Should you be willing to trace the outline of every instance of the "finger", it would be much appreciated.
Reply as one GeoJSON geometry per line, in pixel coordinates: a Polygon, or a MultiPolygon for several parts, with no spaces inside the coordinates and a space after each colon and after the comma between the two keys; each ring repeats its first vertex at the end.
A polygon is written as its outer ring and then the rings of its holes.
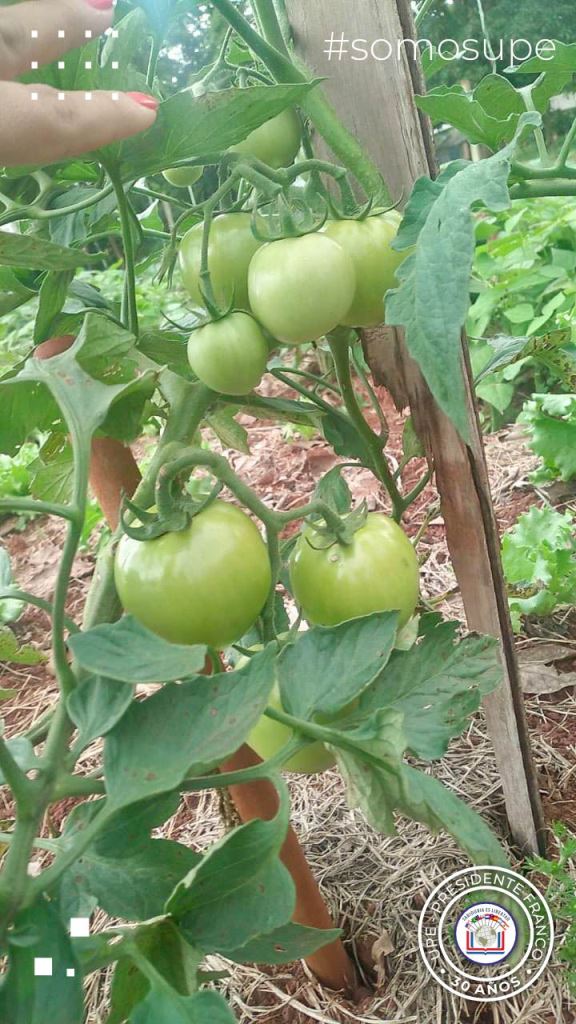
{"type": "Polygon", "coordinates": [[[18,83],[4,82],[0,85],[0,166],[46,165],[85,153],[151,128],[156,118],[158,102],[154,97],[138,93],[94,92],[61,92],[46,86],[26,86],[18,83]]]}
{"type": "Polygon", "coordinates": [[[101,34],[111,25],[113,16],[113,0],[27,0],[27,2],[0,8],[0,79],[9,79],[51,62],[68,51],[86,44],[86,41],[101,34]]]}

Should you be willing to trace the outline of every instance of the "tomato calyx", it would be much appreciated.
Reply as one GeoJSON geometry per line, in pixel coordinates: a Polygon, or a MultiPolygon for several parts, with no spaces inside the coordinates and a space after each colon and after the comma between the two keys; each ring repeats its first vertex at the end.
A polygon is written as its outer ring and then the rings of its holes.
{"type": "MultiPolygon", "coordinates": [[[[207,311],[201,311],[201,315],[197,317],[196,322],[188,329],[191,334],[211,324],[220,322],[228,317],[235,312],[244,312],[236,308],[233,296],[230,305],[224,311],[214,307],[212,313],[207,306],[207,311]]],[[[200,281],[200,288],[204,296],[202,281],[200,281]]],[[[206,296],[204,300],[206,303],[206,296]]]]}
{"type": "Polygon", "coordinates": [[[328,200],[323,195],[317,195],[316,210],[311,206],[307,198],[287,192],[281,192],[277,198],[263,209],[254,207],[251,226],[253,234],[259,241],[266,242],[278,241],[287,238],[298,238],[320,231],[327,221],[329,214],[328,200]]]}
{"type": "Polygon", "coordinates": [[[347,546],[351,544],[356,533],[365,525],[368,514],[367,504],[364,500],[359,507],[340,519],[340,527],[335,527],[334,519],[322,526],[317,520],[307,522],[308,530],[313,530],[314,538],[310,537],[309,533],[306,534],[306,543],[315,550],[326,550],[337,544],[347,546]],[[315,542],[318,537],[318,543],[315,542]]]}
{"type": "Polygon", "coordinates": [[[152,512],[143,509],[126,497],[124,499],[121,515],[122,532],[132,539],[140,541],[152,540],[169,533],[177,533],[187,528],[196,516],[214,502],[223,487],[221,482],[217,481],[207,496],[199,501],[179,491],[175,493],[171,487],[168,497],[158,502],[159,506],[158,511],[152,512]],[[133,517],[129,523],[126,518],[129,513],[133,517]]]}
{"type": "Polygon", "coordinates": [[[373,196],[369,198],[366,203],[360,205],[355,201],[351,203],[345,200],[341,203],[332,194],[328,199],[330,219],[337,220],[353,220],[362,221],[368,218],[373,212],[374,201],[373,196]]]}

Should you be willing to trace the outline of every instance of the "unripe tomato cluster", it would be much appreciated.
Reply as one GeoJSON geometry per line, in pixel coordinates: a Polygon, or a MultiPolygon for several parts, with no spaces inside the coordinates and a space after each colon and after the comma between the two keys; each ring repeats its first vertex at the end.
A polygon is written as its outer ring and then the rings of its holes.
{"type": "MultiPolygon", "coordinates": [[[[216,215],[209,234],[208,266],[215,305],[230,311],[193,330],[188,346],[188,359],[197,378],[214,391],[226,395],[247,395],[258,385],[266,369],[270,347],[278,343],[297,345],[318,339],[339,326],[371,327],[383,322],[385,293],[396,284],[395,272],[403,256],[390,249],[400,223],[399,213],[392,211],[358,220],[329,221],[321,231],[264,243],[253,234],[251,216],[244,211],[216,215]]],[[[201,644],[219,650],[242,640],[258,618],[271,592],[272,574],[268,551],[254,522],[236,506],[217,499],[195,515],[185,529],[142,542],[124,535],[117,548],[115,571],[117,590],[125,610],[152,631],[173,644],[201,644]]],[[[401,627],[413,615],[419,596],[419,567],[412,544],[398,525],[382,513],[370,513],[347,543],[322,544],[312,527],[306,527],[293,548],[289,566],[290,588],[301,615],[309,624],[330,626],[378,611],[398,611],[401,627]]],[[[234,151],[257,158],[273,168],[288,166],[295,158],[301,142],[301,125],[295,111],[285,111],[250,134],[234,151]]],[[[183,283],[197,307],[205,303],[201,281],[203,224],[197,224],[185,234],[178,253],[183,283]]],[[[263,715],[248,740],[263,758],[271,757],[290,739],[291,729],[263,715]]],[[[291,758],[285,768],[306,773],[323,770],[334,763],[334,756],[318,741],[291,758]]],[[[164,176],[175,187],[190,187],[200,178],[203,168],[169,168],[164,176]]],[[[270,695],[270,706],[278,710],[283,707],[277,686],[270,695]]]]}
{"type": "MultiPolygon", "coordinates": [[[[215,390],[227,394],[247,394],[258,384],[265,369],[265,362],[258,377],[254,358],[255,342],[243,345],[243,338],[260,338],[259,350],[264,353],[262,328],[270,336],[270,346],[279,343],[297,345],[319,339],[339,325],[363,327],[376,326],[383,322],[385,293],[396,284],[395,272],[404,255],[390,249],[401,219],[395,210],[362,221],[346,220],[329,222],[322,231],[263,243],[252,232],[250,214],[241,212],[223,214],[214,220],[209,237],[208,264],[216,300],[220,305],[252,315],[252,331],[248,330],[246,321],[233,319],[235,312],[219,321],[227,327],[217,335],[212,324],[197,328],[191,336],[188,353],[191,367],[201,381],[215,390]],[[225,337],[230,347],[230,372],[221,375],[225,337]],[[212,360],[210,354],[215,336],[221,340],[212,360]],[[246,369],[243,373],[241,353],[245,351],[246,369]]],[[[203,304],[200,282],[203,225],[199,223],[189,230],[182,240],[179,255],[182,280],[190,296],[199,307],[203,304]]]]}
{"type": "MultiPolygon", "coordinates": [[[[200,380],[214,390],[226,394],[244,395],[255,389],[265,370],[265,335],[271,347],[276,344],[298,345],[319,339],[340,325],[367,328],[384,322],[384,294],[396,284],[395,272],[404,256],[391,249],[401,218],[395,210],[362,219],[329,221],[321,231],[264,243],[253,234],[249,212],[225,213],[215,217],[210,227],[207,262],[214,297],[219,307],[233,311],[217,322],[197,327],[191,336],[188,351],[190,366],[200,380]],[[252,325],[235,315],[240,311],[252,316],[252,325]]],[[[230,149],[238,154],[256,158],[275,170],[292,164],[301,144],[301,124],[295,110],[286,110],[252,132],[245,140],[230,149]]],[[[179,262],[183,284],[197,307],[205,305],[201,281],[203,223],[198,223],[186,233],[180,245],[179,262]]],[[[201,168],[177,168],[164,173],[173,185],[193,185],[201,173],[201,168]]]]}
{"type": "MultiPolygon", "coordinates": [[[[149,629],[174,644],[203,644],[220,649],[241,640],[262,611],[271,586],[272,576],[267,550],[253,521],[234,505],[218,500],[196,515],[187,529],[143,542],[124,536],[117,549],[115,569],[116,586],[123,608],[149,629]]],[[[370,513],[349,544],[336,543],[324,549],[317,544],[309,527],[299,537],[290,560],[290,586],[303,617],[311,624],[333,625],[378,611],[399,611],[399,625],[404,625],[415,611],[419,592],[419,568],[414,548],[401,528],[382,513],[370,513]]],[[[248,740],[260,756],[267,759],[281,749],[290,737],[290,728],[263,715],[248,740]]],[[[334,764],[334,756],[318,741],[294,756],[284,767],[293,771],[307,773],[322,771],[334,764]]],[[[276,709],[282,708],[279,690],[275,687],[268,702],[276,709]]]]}

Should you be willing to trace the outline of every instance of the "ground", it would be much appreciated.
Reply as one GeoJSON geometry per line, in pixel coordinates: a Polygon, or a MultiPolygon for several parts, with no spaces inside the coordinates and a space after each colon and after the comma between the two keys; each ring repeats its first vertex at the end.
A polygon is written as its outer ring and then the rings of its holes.
{"type": "MultiPolygon", "coordinates": [[[[427,894],[440,879],[467,862],[448,836],[433,836],[421,826],[399,821],[398,836],[384,837],[371,830],[357,813],[347,809],[339,773],[329,772],[312,780],[291,779],[294,822],[316,876],[374,993],[357,1006],[324,992],[301,966],[265,971],[234,966],[225,987],[239,1021],[263,1024],[344,1024],[353,1020],[362,1024],[453,1024],[477,1021],[481,1024],[570,1024],[576,1017],[565,991],[561,965],[554,963],[543,980],[518,1001],[478,1008],[450,998],[427,976],[416,949],[417,917],[427,894]]],[[[550,660],[559,668],[545,693],[526,695],[526,706],[548,822],[560,819],[576,829],[576,784],[573,766],[576,747],[576,705],[573,673],[576,668],[576,616],[530,626],[518,646],[523,661],[541,661],[535,675],[550,660]]],[[[288,428],[245,419],[250,428],[251,454],[229,453],[235,468],[257,490],[263,500],[282,510],[305,502],[318,480],[337,460],[324,441],[303,437],[288,428]]],[[[435,770],[435,774],[470,803],[504,836],[506,831],[500,782],[481,714],[435,770]]],[[[539,497],[526,480],[535,462],[516,427],[489,436],[485,443],[499,528],[505,529],[539,497]]],[[[0,523],[0,538],[11,554],[18,584],[44,598],[51,594],[62,538],[62,526],[42,518],[23,524],[11,518],[0,523]]],[[[406,528],[413,537],[423,528],[420,544],[424,600],[461,619],[462,609],[447,552],[439,508],[429,515],[438,498],[431,483],[411,510],[406,528]]],[[[8,735],[19,733],[37,719],[56,693],[48,661],[34,668],[2,665],[0,686],[16,690],[14,698],[2,705],[8,735]]],[[[222,833],[219,803],[208,794],[193,803],[188,798],[162,834],[199,847],[206,846],[222,833]]],[[[49,652],[48,617],[30,608],[14,627],[19,640],[49,652]]],[[[93,568],[93,555],[88,549],[75,560],[69,613],[79,619],[93,568]]],[[[371,508],[387,508],[368,470],[351,470],[346,473],[356,501],[365,499],[371,508]]],[[[88,1024],[105,1024],[106,977],[90,979],[88,1024]]],[[[390,427],[389,451],[399,457],[402,422],[383,391],[380,395],[390,427]]],[[[45,826],[47,834],[57,833],[72,803],[56,806],[45,826]]],[[[404,481],[409,490],[424,468],[418,460],[410,465],[404,481]]],[[[11,806],[0,803],[0,823],[10,825],[11,806]]]]}

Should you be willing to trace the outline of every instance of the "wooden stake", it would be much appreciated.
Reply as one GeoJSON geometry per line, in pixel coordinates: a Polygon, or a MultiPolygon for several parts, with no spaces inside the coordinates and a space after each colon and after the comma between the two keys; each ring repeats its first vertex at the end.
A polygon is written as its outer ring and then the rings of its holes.
{"type": "MultiPolygon", "coordinates": [[[[433,400],[416,364],[405,351],[401,332],[389,327],[365,332],[365,349],[375,380],[388,388],[400,410],[409,405],[421,436],[434,463],[448,545],[463,599],[469,628],[496,636],[501,640],[504,680],[498,691],[484,699],[485,712],[504,793],[511,834],[524,853],[542,852],[545,845],[544,821],[524,710],[522,692],[500,561],[499,544],[465,340],[461,348],[467,385],[470,448],[463,443],[453,426],[433,400]]],[[[394,202],[407,199],[418,176],[435,176],[434,151],[430,123],[415,107],[414,94],[425,91],[419,60],[413,59],[415,47],[399,41],[416,39],[409,0],[363,0],[359,5],[345,0],[286,0],[297,48],[316,77],[326,77],[324,88],[340,117],[381,169],[394,202]],[[329,60],[325,52],[332,33],[344,39],[342,58],[329,60]],[[350,59],[360,53],[351,46],[360,36],[363,50],[374,42],[374,53],[365,60],[350,59]]]]}
{"type": "MultiPolygon", "coordinates": [[[[292,919],[297,923],[317,928],[332,929],[334,924],[295,832],[290,828],[281,853],[281,859],[290,872],[296,884],[296,905],[292,919]]],[[[310,969],[323,984],[332,989],[341,989],[352,994],[357,990],[359,983],[354,966],[341,941],[337,940],[309,956],[306,961],[310,969]]],[[[245,822],[258,818],[268,820],[276,815],[278,808],[278,796],[275,788],[270,782],[263,781],[230,787],[231,796],[241,819],[245,822]]],[[[222,771],[236,771],[257,765],[262,761],[249,746],[245,745],[222,767],[222,771]]]]}

